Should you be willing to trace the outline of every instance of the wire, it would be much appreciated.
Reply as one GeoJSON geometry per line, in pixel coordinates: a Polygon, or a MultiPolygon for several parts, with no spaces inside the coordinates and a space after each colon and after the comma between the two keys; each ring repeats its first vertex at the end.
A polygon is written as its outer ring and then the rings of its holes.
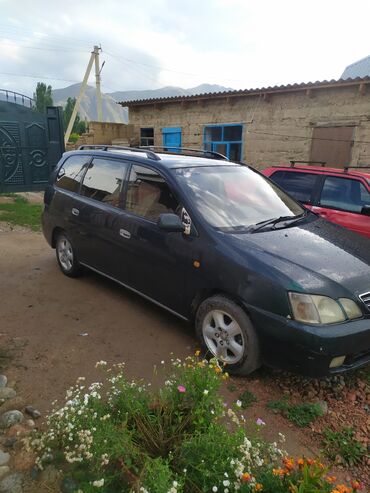
{"type": "Polygon", "coordinates": [[[57,80],[66,82],[70,82],[77,83],[82,82],[79,80],[74,80],[59,78],[55,77],[34,75],[24,74],[19,74],[4,72],[0,72],[0,75],[12,76],[25,77],[37,79],[57,80]]]}

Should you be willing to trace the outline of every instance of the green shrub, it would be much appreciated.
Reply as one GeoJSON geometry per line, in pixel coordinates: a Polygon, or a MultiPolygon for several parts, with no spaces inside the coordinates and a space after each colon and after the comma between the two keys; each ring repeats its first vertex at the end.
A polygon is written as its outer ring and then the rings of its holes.
{"type": "Polygon", "coordinates": [[[319,417],[323,415],[323,411],[319,404],[315,403],[309,403],[291,404],[285,399],[281,399],[283,400],[271,401],[268,405],[268,407],[273,410],[277,410],[283,414],[284,416],[295,424],[300,427],[306,427],[312,422],[319,417]]]}
{"type": "Polygon", "coordinates": [[[69,138],[69,142],[76,143],[78,140],[80,136],[78,133],[71,133],[69,138]]]}
{"type": "Polygon", "coordinates": [[[244,422],[233,409],[226,409],[219,395],[219,389],[226,376],[215,360],[208,361],[189,357],[183,362],[177,359],[172,361],[170,374],[163,387],[156,391],[142,381],[130,381],[125,377],[123,364],[107,369],[104,361],[96,365],[106,370],[105,383],[94,383],[87,387],[83,378],[79,378],[75,386],[68,390],[63,407],[54,410],[47,420],[46,432],[36,432],[30,443],[38,455],[36,462],[41,469],[52,453],[54,462],[78,483],[78,493],[215,493],[254,493],[262,490],[266,493],[296,493],[331,492],[331,485],[325,480],[323,468],[316,478],[314,472],[315,462],[295,461],[286,457],[286,453],[274,443],[270,444],[257,437],[247,438],[244,422]]]}
{"type": "Polygon", "coordinates": [[[243,409],[249,408],[253,403],[257,402],[257,398],[255,395],[255,394],[248,390],[246,390],[239,396],[239,400],[243,409]]]}
{"type": "Polygon", "coordinates": [[[354,438],[354,430],[351,428],[345,428],[342,430],[337,432],[328,428],[323,431],[323,443],[325,455],[334,462],[339,455],[343,460],[344,462],[351,466],[361,463],[362,459],[365,457],[366,451],[365,447],[358,441],[354,438]]]}

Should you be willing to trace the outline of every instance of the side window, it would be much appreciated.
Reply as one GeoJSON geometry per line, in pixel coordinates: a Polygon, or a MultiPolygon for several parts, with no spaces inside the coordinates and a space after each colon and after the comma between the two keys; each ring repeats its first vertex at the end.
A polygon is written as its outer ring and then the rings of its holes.
{"type": "Polygon", "coordinates": [[[320,205],[324,207],[335,208],[347,211],[360,213],[364,205],[370,204],[370,195],[369,193],[361,182],[357,180],[334,177],[326,177],[321,195],[320,205]]]}
{"type": "Polygon", "coordinates": [[[308,204],[312,202],[312,195],[317,179],[317,175],[309,173],[299,172],[292,172],[278,171],[270,176],[271,179],[294,197],[298,201],[308,204]]]}
{"type": "Polygon", "coordinates": [[[168,186],[163,177],[156,172],[143,166],[133,165],[130,173],[127,192],[126,205],[126,210],[140,216],[152,221],[156,221],[162,213],[176,213],[179,205],[168,186]]]}
{"type": "Polygon", "coordinates": [[[87,164],[90,160],[92,156],[84,155],[77,155],[67,158],[67,159],[59,170],[56,179],[55,183],[57,187],[73,192],[78,192],[81,180],[86,170],[87,164]]]}
{"type": "Polygon", "coordinates": [[[121,161],[101,158],[95,158],[89,166],[84,178],[81,190],[81,194],[92,199],[118,207],[120,204],[120,195],[125,172],[127,169],[127,164],[121,161]]]}

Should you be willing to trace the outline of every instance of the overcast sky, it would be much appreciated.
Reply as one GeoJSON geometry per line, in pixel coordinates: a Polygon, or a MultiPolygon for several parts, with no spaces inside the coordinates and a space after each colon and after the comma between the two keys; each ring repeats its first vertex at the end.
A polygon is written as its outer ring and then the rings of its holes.
{"type": "Polygon", "coordinates": [[[345,66],[370,54],[369,32],[370,0],[313,0],[306,2],[299,0],[113,0],[64,0],[64,2],[51,0],[0,0],[0,87],[31,95],[38,80],[48,82],[56,89],[82,80],[93,44],[101,44],[103,51],[100,59],[106,62],[102,72],[102,90],[109,93],[118,90],[158,88],[169,84],[188,88],[203,83],[212,83],[234,88],[252,88],[282,84],[339,78],[345,66]]]}

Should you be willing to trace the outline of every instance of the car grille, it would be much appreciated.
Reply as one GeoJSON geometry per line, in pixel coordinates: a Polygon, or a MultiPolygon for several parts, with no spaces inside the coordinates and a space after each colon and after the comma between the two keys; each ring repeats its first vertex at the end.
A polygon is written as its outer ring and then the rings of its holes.
{"type": "Polygon", "coordinates": [[[365,293],[358,296],[370,311],[370,292],[365,293]]]}

